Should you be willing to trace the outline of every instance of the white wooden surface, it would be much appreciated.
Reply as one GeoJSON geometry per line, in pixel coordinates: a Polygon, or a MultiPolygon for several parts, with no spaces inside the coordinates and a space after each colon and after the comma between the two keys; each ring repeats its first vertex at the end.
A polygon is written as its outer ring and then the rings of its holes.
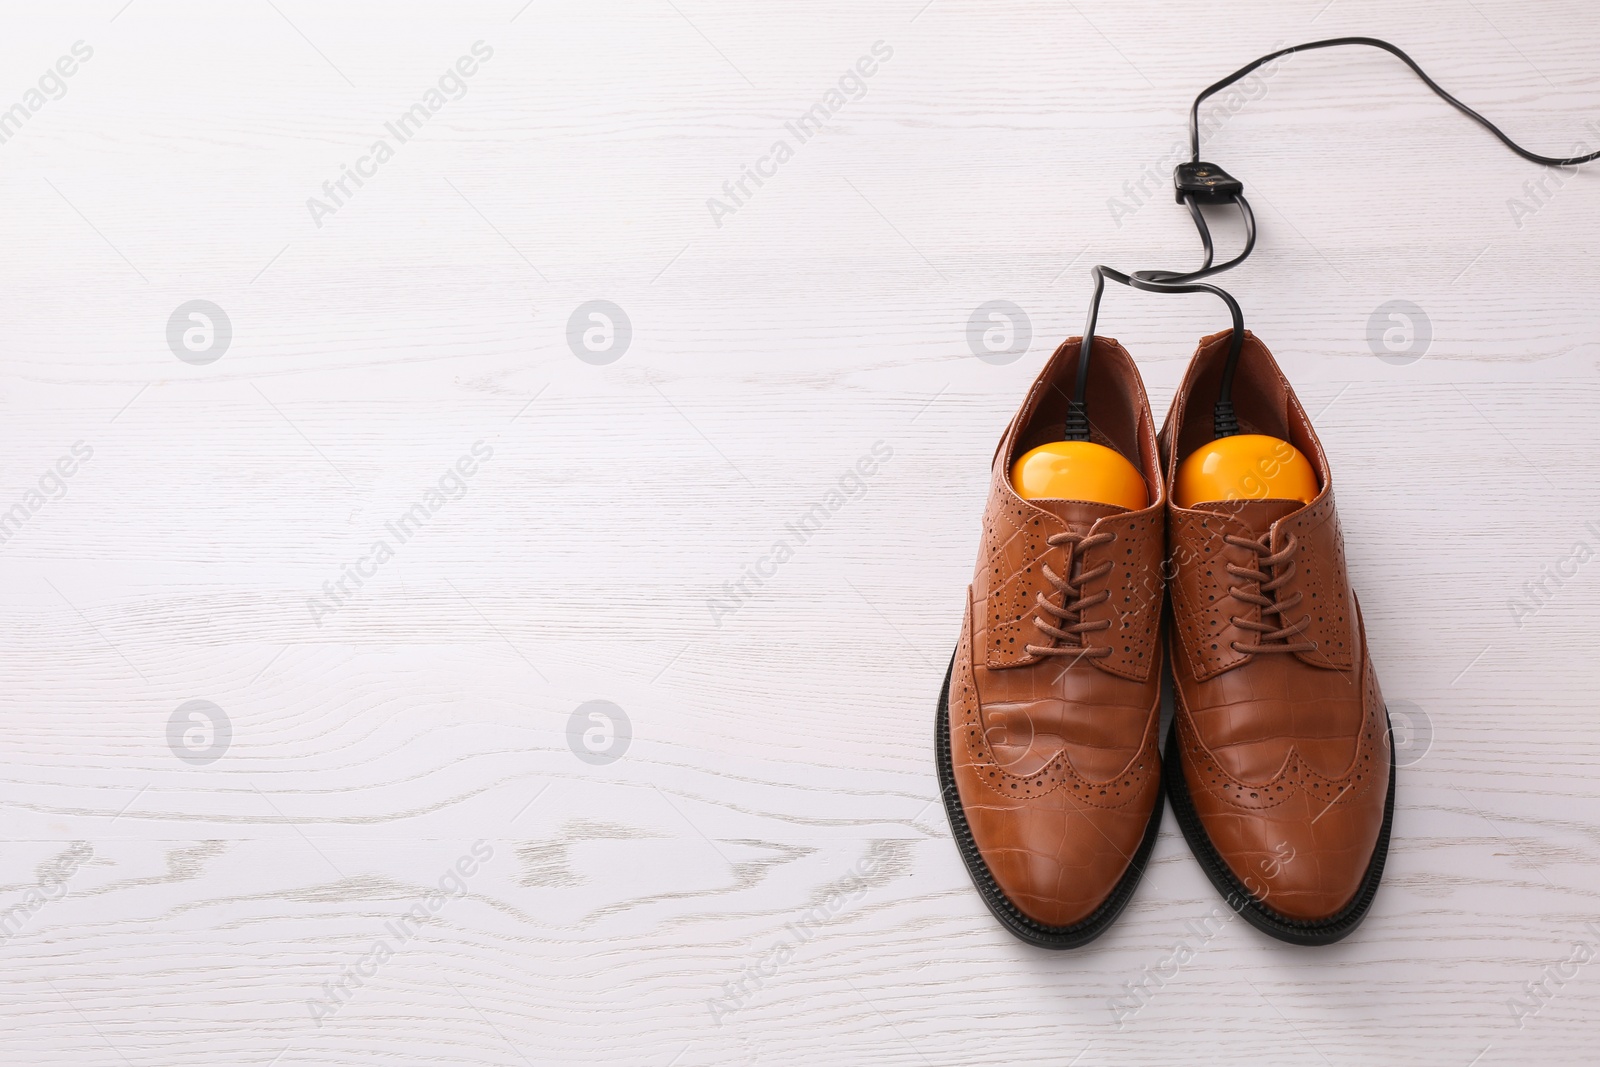
{"type": "MultiPolygon", "coordinates": [[[[1350,32],[1395,39],[1459,94],[1546,152],[1600,142],[1599,10],[1585,2],[1327,0],[1194,5],[946,0],[773,6],[705,0],[434,4],[100,0],[7,8],[0,37],[0,109],[82,40],[94,54],[0,148],[0,505],[31,512],[0,549],[1,908],[0,1062],[23,1064],[1318,1064],[1594,1062],[1600,943],[1595,627],[1600,618],[1600,338],[1600,173],[1556,176],[1526,219],[1507,204],[1540,177],[1377,54],[1325,53],[1290,60],[1215,135],[1206,153],[1246,179],[1261,217],[1261,249],[1228,283],[1298,385],[1335,460],[1350,557],[1385,693],[1431,722],[1432,749],[1402,773],[1388,877],[1363,930],[1333,949],[1294,949],[1234,921],[1203,935],[1218,901],[1169,818],[1147,878],[1119,924],[1091,949],[1054,955],[1018,945],[987,916],[950,843],[932,774],[932,711],[971,569],[992,443],[1047,351],[1081,324],[1089,263],[1165,268],[1195,261],[1193,230],[1163,190],[1119,220],[1107,205],[1151,166],[1163,184],[1195,89],[1274,45],[1350,32]],[[480,39],[494,55],[319,228],[305,206],[480,39]],[[893,56],[720,227],[706,207],[880,40],[893,56]],[[320,626],[306,607],[481,440],[493,456],[320,626]],[[893,456],[731,614],[710,609],[878,441],[893,456]],[[1025,357],[997,367],[968,350],[967,315],[997,298],[1025,309],[1034,337],[1025,357]],[[634,338],[613,364],[580,362],[566,344],[567,316],[593,298],[625,308],[634,338]],[[1368,315],[1391,298],[1424,308],[1434,339],[1421,361],[1394,366],[1368,348],[1368,315]],[[207,366],[177,360],[164,332],[174,308],[199,298],[226,309],[232,345],[207,366]],[[212,701],[231,722],[231,745],[211,764],[178,759],[167,723],[190,700],[212,701]],[[592,699],[622,708],[633,739],[614,763],[579,760],[567,724],[592,699]],[[1571,571],[1526,619],[1512,605],[1548,569],[1571,571]],[[474,872],[428,913],[428,894],[462,857],[474,872]],[[79,441],[93,452],[58,489],[48,473],[79,441]],[[318,998],[355,973],[336,1011],[318,998]]],[[[1197,339],[1224,321],[1212,302],[1115,292],[1102,321],[1140,360],[1160,414],[1197,339]]]]}

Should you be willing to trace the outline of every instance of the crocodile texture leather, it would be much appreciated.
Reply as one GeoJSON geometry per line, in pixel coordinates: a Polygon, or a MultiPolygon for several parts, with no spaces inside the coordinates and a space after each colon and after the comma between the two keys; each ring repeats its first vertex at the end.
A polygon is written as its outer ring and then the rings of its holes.
{"type": "MultiPolygon", "coordinates": [[[[1384,822],[1390,760],[1386,713],[1366,644],[1358,603],[1350,586],[1327,458],[1295,394],[1265,346],[1248,332],[1234,382],[1234,401],[1242,431],[1286,439],[1310,459],[1319,477],[1320,493],[1308,504],[1273,499],[1166,508],[1172,597],[1170,634],[1179,748],[1165,758],[1178,759],[1204,833],[1237,880],[1265,907],[1292,922],[1328,922],[1349,906],[1360,891],[1384,822]],[[1272,577],[1290,574],[1270,595],[1283,612],[1273,617],[1249,598],[1264,596],[1262,558],[1286,553],[1272,577]],[[1301,629],[1276,642],[1233,619],[1301,629]],[[1265,646],[1292,643],[1310,648],[1272,651],[1265,646]],[[1238,544],[1241,539],[1260,543],[1259,550],[1238,544]]],[[[1176,396],[1160,438],[1169,481],[1183,458],[1211,438],[1212,411],[1229,336],[1227,331],[1204,339],[1176,396]]]]}
{"type": "Polygon", "coordinates": [[[953,667],[948,698],[952,765],[961,807],[985,864],[1009,902],[1032,920],[1050,927],[1068,927],[1092,916],[1127,872],[1161,796],[1158,738],[1165,485],[1147,398],[1132,359],[1114,340],[1096,338],[1086,404],[1095,441],[1123,453],[1145,476],[1150,504],[1140,511],[1078,501],[1021,499],[1010,484],[1010,466],[1028,448],[1059,437],[1077,362],[1079,340],[1066,341],[1048,362],[996,449],[977,562],[953,667]],[[1058,624],[1038,603],[1040,598],[1062,609],[1064,597],[1049,575],[1077,583],[1080,627],[1068,640],[1047,636],[1035,621],[1058,624]]]}

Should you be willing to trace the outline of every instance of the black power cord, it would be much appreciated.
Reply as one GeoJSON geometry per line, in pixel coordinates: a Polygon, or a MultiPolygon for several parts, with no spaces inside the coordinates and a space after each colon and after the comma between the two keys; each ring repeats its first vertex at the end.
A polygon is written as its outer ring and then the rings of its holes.
{"type": "Polygon", "coordinates": [[[1600,151],[1578,156],[1561,158],[1545,156],[1523,148],[1492,122],[1441,87],[1404,51],[1392,43],[1376,38],[1361,36],[1348,36],[1321,40],[1285,48],[1262,56],[1203,90],[1196,98],[1190,109],[1189,127],[1192,161],[1199,163],[1198,111],[1201,103],[1210,96],[1234,83],[1269,62],[1299,52],[1350,45],[1358,45],[1378,48],[1399,58],[1439,97],[1486,129],[1514,153],[1528,161],[1548,166],[1572,166],[1600,159],[1600,151]]]}
{"type": "Polygon", "coordinates": [[[1069,402],[1064,434],[1066,440],[1088,440],[1089,424],[1085,404],[1089,361],[1106,278],[1142,291],[1177,293],[1207,292],[1225,301],[1232,319],[1232,331],[1214,412],[1214,437],[1227,437],[1240,432],[1231,400],[1232,383],[1243,343],[1243,315],[1239,303],[1227,291],[1199,279],[1237,267],[1252,253],[1256,237],[1254,216],[1243,194],[1243,183],[1218,166],[1200,160],[1198,112],[1203,101],[1268,63],[1298,52],[1350,45],[1370,46],[1388,52],[1403,61],[1431,91],[1484,128],[1521,158],[1549,167],[1574,166],[1600,159],[1600,151],[1569,157],[1549,157],[1523,148],[1492,122],[1442,88],[1406,52],[1390,42],[1371,37],[1355,36],[1321,40],[1284,48],[1260,57],[1199,92],[1189,110],[1190,161],[1174,168],[1176,200],[1188,206],[1205,250],[1201,268],[1190,272],[1146,270],[1125,274],[1101,264],[1092,268],[1093,289],[1079,355],[1074,396],[1069,402]],[[1246,225],[1246,242],[1241,252],[1226,263],[1213,265],[1214,243],[1201,209],[1202,205],[1237,205],[1246,225]]]}

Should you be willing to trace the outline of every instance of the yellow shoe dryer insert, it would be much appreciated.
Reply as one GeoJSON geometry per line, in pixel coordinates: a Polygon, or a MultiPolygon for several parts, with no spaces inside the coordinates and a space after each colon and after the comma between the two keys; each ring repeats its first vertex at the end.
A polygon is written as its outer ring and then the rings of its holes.
{"type": "Polygon", "coordinates": [[[1189,508],[1205,503],[1275,499],[1309,503],[1319,493],[1315,471],[1300,451],[1287,442],[1270,436],[1255,434],[1237,434],[1218,438],[1202,446],[1185,459],[1179,467],[1173,493],[1178,507],[1189,508]]]}
{"type": "Polygon", "coordinates": [[[1144,478],[1127,459],[1113,449],[1085,440],[1064,440],[1047,443],[1030,450],[1016,461],[1011,470],[1012,483],[1018,495],[1025,499],[1065,499],[1113,505],[1137,512],[1149,504],[1144,478]]]}

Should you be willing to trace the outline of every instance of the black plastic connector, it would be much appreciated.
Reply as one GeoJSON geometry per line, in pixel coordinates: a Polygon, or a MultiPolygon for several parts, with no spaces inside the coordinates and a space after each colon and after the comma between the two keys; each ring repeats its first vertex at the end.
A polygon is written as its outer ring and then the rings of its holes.
{"type": "Polygon", "coordinates": [[[1189,162],[1180,164],[1174,169],[1175,199],[1181,204],[1188,196],[1202,204],[1215,203],[1227,203],[1243,193],[1243,183],[1214,164],[1205,162],[1189,162]]]}
{"type": "Polygon", "coordinates": [[[1240,428],[1231,400],[1219,400],[1214,407],[1214,438],[1219,439],[1239,434],[1240,428]]]}
{"type": "Polygon", "coordinates": [[[1069,441],[1087,441],[1091,439],[1090,426],[1086,412],[1083,405],[1075,399],[1069,399],[1063,434],[1063,439],[1069,441]]]}

